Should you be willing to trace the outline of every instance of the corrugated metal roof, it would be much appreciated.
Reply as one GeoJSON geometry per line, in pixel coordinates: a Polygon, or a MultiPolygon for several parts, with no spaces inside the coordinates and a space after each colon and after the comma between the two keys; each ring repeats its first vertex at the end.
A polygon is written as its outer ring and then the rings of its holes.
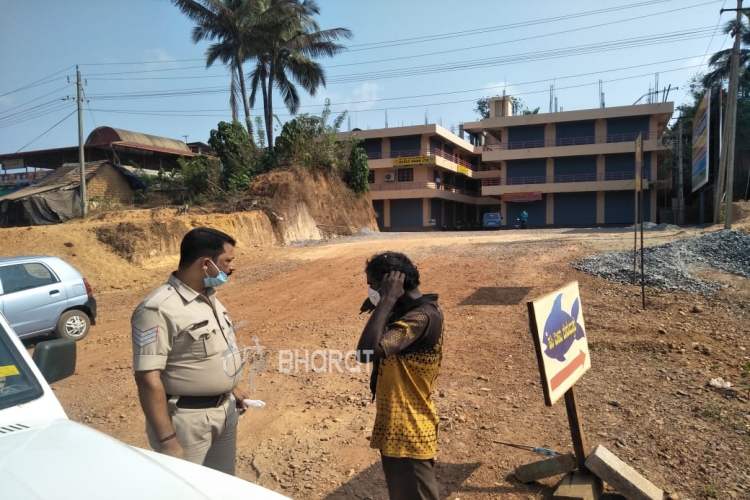
{"type": "Polygon", "coordinates": [[[90,133],[86,141],[86,145],[110,144],[119,142],[136,144],[142,146],[149,146],[153,148],[162,148],[174,153],[174,151],[192,154],[190,148],[183,142],[178,140],[136,132],[110,127],[103,126],[97,128],[90,133]]]}

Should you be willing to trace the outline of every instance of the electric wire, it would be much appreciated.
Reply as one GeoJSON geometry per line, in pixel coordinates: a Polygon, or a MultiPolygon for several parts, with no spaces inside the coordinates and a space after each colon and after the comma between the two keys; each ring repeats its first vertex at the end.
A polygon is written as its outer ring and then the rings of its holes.
{"type": "Polygon", "coordinates": [[[47,81],[44,81],[68,70],[75,66],[70,66],[66,68],[41,79],[35,81],[31,83],[11,91],[5,93],[0,95],[2,97],[21,91],[41,85],[42,85],[64,78],[64,77],[59,78],[47,81]]]}
{"type": "Polygon", "coordinates": [[[437,70],[435,64],[389,70],[366,72],[332,76],[327,80],[327,84],[337,84],[387,79],[481,68],[494,66],[514,64],[582,55],[648,46],[657,44],[661,45],[708,37],[714,29],[704,30],[699,32],[683,31],[614,41],[597,44],[586,44],[559,49],[538,51],[488,59],[478,59],[446,64],[441,64],[437,70]]]}
{"type": "MultiPolygon", "coordinates": [[[[602,27],[645,18],[651,18],[658,15],[673,13],[672,9],[660,12],[632,17],[594,25],[580,27],[554,32],[498,42],[433,52],[366,61],[362,61],[332,65],[327,65],[325,69],[390,62],[397,60],[413,59],[458,52],[464,52],[470,50],[548,37],[602,27]]],[[[155,69],[141,71],[98,73],[90,74],[86,77],[95,80],[118,81],[153,79],[209,78],[225,78],[225,75],[205,75],[185,77],[117,78],[96,78],[101,76],[159,72],[163,70],[155,69]]],[[[694,8],[714,3],[720,0],[709,1],[685,7],[681,10],[694,8]]],[[[205,68],[205,66],[190,66],[183,68],[165,68],[164,71],[169,71],[200,68],[205,68]]]]}
{"type": "MultiPolygon", "coordinates": [[[[457,52],[464,52],[470,50],[496,46],[565,34],[591,29],[596,29],[602,27],[645,18],[652,18],[659,15],[666,14],[673,14],[673,10],[669,10],[660,12],[632,17],[599,24],[580,27],[570,29],[509,40],[472,46],[433,52],[410,55],[370,61],[362,61],[333,65],[327,65],[326,69],[341,67],[388,62],[407,59],[420,58],[457,52]]],[[[709,4],[716,3],[717,0],[710,1],[681,8],[683,10],[704,6],[709,4]]]]}
{"type": "Polygon", "coordinates": [[[18,153],[45,135],[63,122],[68,118],[74,114],[78,111],[74,109],[73,111],[51,127],[35,138],[34,139],[17,150],[15,153],[18,153]]]}
{"type": "MultiPolygon", "coordinates": [[[[332,102],[336,106],[378,102],[423,98],[474,92],[481,92],[486,93],[494,89],[499,89],[509,85],[515,87],[525,86],[538,83],[549,82],[549,78],[520,82],[516,82],[498,86],[477,88],[435,93],[400,96],[395,97],[354,101],[332,102]]],[[[563,80],[615,72],[655,65],[659,65],[693,59],[697,56],[689,56],[680,58],[609,69],[556,77],[555,80],[563,80]]],[[[300,109],[309,108],[319,108],[321,105],[301,105],[300,109]]],[[[224,93],[228,92],[225,87],[213,87],[213,89],[220,89],[218,93],[224,93]]],[[[130,100],[126,97],[120,98],[116,98],[106,95],[104,96],[111,97],[107,100],[130,100]]],[[[150,95],[154,98],[174,97],[170,95],[150,95]]],[[[224,111],[224,109],[213,109],[209,110],[192,110],[184,112],[197,111],[224,111]]],[[[167,110],[168,113],[174,110],[167,110]]]]}
{"type": "Polygon", "coordinates": [[[6,119],[0,121],[0,129],[9,126],[17,125],[36,118],[47,115],[68,107],[64,100],[60,100],[60,102],[55,103],[51,103],[44,107],[25,115],[6,119]]]}
{"type": "Polygon", "coordinates": [[[650,6],[673,1],[674,0],[655,0],[653,1],[646,1],[633,4],[571,14],[508,24],[462,31],[393,40],[350,45],[350,52],[386,48],[403,45],[409,45],[437,40],[448,39],[479,34],[483,34],[494,31],[505,30],[520,28],[542,24],[564,21],[576,18],[608,13],[631,8],[650,6]]]}
{"type": "MultiPolygon", "coordinates": [[[[702,66],[709,51],[714,38],[715,33],[718,28],[721,21],[721,15],[719,15],[719,17],[717,21],[714,33],[709,41],[708,45],[701,61],[701,65],[699,66],[702,66]]],[[[720,10],[724,10],[723,9],[726,4],[726,0],[724,0],[724,1],[720,10]]],[[[726,42],[726,37],[725,40],[726,42]]],[[[723,42],[722,45],[723,47],[723,42]]]]}
{"type": "Polygon", "coordinates": [[[67,85],[65,86],[31,100],[21,104],[6,109],[1,112],[0,111],[0,115],[16,109],[39,100],[43,98],[66,89],[67,85]]]}
{"type": "MultiPolygon", "coordinates": [[[[99,109],[93,108],[93,111],[101,112],[140,115],[155,116],[205,117],[220,117],[226,115],[204,114],[197,114],[193,111],[187,112],[167,112],[159,113],[148,110],[127,110],[99,109]]],[[[407,109],[421,107],[437,106],[475,102],[475,99],[469,99],[444,102],[398,106],[390,106],[387,108],[380,108],[364,110],[358,110],[357,113],[371,112],[401,109],[407,109]]],[[[651,72],[642,74],[607,80],[602,81],[608,83],[627,80],[644,77],[653,75],[651,72]]],[[[578,88],[589,86],[598,85],[599,81],[561,87],[557,87],[556,90],[562,90],[578,88]]],[[[522,96],[549,92],[549,88],[539,90],[514,93],[514,96],[522,96]]],[[[697,67],[698,65],[690,66],[660,71],[660,73],[667,73],[697,67]]],[[[348,110],[332,110],[331,113],[338,114],[348,110]]],[[[280,114],[277,116],[293,116],[286,114],[280,114]]]]}

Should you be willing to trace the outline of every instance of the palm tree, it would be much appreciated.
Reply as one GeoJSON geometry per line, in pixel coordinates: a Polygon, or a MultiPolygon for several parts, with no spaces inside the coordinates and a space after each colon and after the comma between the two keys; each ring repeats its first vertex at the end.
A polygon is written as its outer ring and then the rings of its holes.
{"type": "Polygon", "coordinates": [[[231,79],[230,90],[230,102],[233,120],[237,120],[238,112],[238,96],[242,100],[248,132],[252,133],[252,129],[243,68],[243,63],[253,56],[252,48],[246,44],[247,34],[252,26],[251,8],[253,3],[248,0],[171,0],[181,12],[196,23],[192,32],[192,39],[195,44],[204,40],[215,41],[206,51],[206,66],[210,67],[218,60],[229,67],[231,79]]]}
{"type": "Polygon", "coordinates": [[[253,5],[251,16],[254,20],[252,26],[246,33],[245,47],[253,47],[254,69],[249,76],[251,89],[249,99],[250,107],[254,106],[259,87],[263,98],[265,125],[268,140],[269,150],[273,151],[273,90],[278,90],[286,107],[292,114],[296,114],[300,105],[300,97],[295,83],[314,96],[321,85],[325,87],[325,71],[314,59],[326,56],[331,57],[346,49],[337,40],[351,37],[351,31],[344,28],[322,30],[312,16],[319,14],[319,8],[315,0],[250,0],[253,5]]]}
{"type": "MultiPolygon", "coordinates": [[[[741,46],[739,64],[739,89],[748,89],[750,86],[750,27],[741,21],[740,26],[736,27],[736,20],[727,22],[723,31],[726,34],[731,33],[738,29],[736,36],[740,36],[740,42],[741,46]]],[[[710,87],[719,85],[728,80],[731,68],[731,57],[732,49],[730,48],[715,53],[709,60],[709,65],[712,70],[704,76],[702,82],[705,87],[710,87]]],[[[743,13],[750,23],[750,10],[744,10],[743,13]]]]}

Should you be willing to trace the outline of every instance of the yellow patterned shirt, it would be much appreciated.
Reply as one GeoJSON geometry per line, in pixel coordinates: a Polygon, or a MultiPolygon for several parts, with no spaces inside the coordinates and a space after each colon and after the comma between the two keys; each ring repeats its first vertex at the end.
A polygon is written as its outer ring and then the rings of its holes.
{"type": "Polygon", "coordinates": [[[389,324],[380,344],[385,352],[385,357],[378,362],[378,373],[376,391],[376,415],[370,446],[380,450],[384,456],[425,460],[435,458],[439,419],[431,396],[442,361],[443,314],[436,301],[424,303],[409,311],[400,318],[389,324]]]}

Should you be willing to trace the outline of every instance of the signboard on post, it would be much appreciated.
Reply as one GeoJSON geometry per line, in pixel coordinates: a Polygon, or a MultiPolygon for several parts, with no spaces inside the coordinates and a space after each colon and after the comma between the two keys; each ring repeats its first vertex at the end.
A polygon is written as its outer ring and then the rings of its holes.
{"type": "Polygon", "coordinates": [[[692,155],[692,192],[696,191],[709,182],[709,141],[710,119],[710,100],[711,90],[707,89],[706,94],[697,109],[693,122],[692,155]]]}
{"type": "Polygon", "coordinates": [[[583,316],[580,303],[578,282],[572,282],[560,289],[536,300],[528,303],[531,330],[536,351],[546,405],[551,406],[560,399],[591,366],[583,316]]]}

